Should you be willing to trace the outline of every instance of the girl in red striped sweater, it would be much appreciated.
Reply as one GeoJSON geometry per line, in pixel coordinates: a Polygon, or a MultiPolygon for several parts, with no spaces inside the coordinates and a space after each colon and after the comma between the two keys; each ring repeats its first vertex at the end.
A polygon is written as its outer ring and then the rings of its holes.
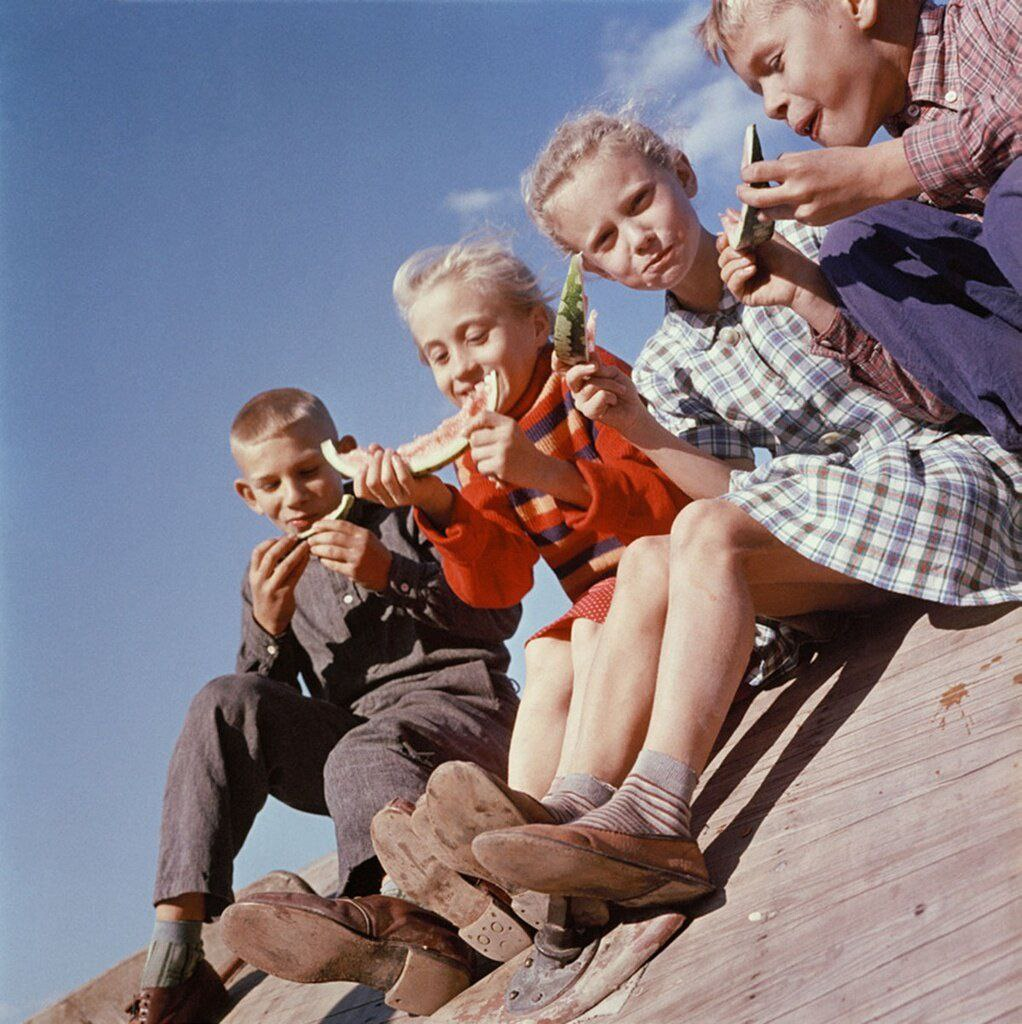
{"type": "MultiPolygon", "coordinates": [[[[610,598],[615,570],[625,546],[639,536],[666,533],[687,498],[655,465],[614,430],[586,419],[577,409],[564,380],[552,371],[551,310],[534,274],[499,242],[474,240],[418,252],[401,266],[394,281],[395,300],[440,391],[457,406],[490,370],[498,375],[499,411],[479,413],[470,424],[470,449],[457,463],[460,490],[446,485],[436,475],[414,478],[396,452],[377,450],[356,482],[356,493],[389,506],[414,505],[419,523],[439,551],[447,581],[458,597],[478,607],[505,607],[518,603],[533,586],[533,566],[540,556],[552,567],[573,607],[526,643],[526,684],[511,747],[509,783],[539,799],[546,794],[558,772],[562,749],[570,748],[572,715],[610,598]]],[[[627,366],[603,351],[600,358],[629,372],[627,366]]]]}

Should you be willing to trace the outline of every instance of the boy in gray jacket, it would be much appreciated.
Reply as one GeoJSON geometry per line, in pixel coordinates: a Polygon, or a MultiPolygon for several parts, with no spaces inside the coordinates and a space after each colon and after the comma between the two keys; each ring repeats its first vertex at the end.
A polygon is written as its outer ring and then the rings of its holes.
{"type": "Polygon", "coordinates": [[[154,902],[158,919],[131,1020],[153,1024],[201,1024],[218,1020],[228,1005],[223,983],[202,956],[201,926],[232,903],[232,863],[268,794],[302,811],[331,815],[336,826],[340,893],[354,898],[377,892],[383,872],[373,854],[369,826],[374,813],[395,797],[415,801],[436,764],[453,759],[474,761],[503,775],[517,698],[505,673],[510,660],[504,643],[519,623],[520,607],[486,611],[465,606],[448,588],[436,556],[406,509],[391,510],[357,500],[347,520],[326,518],[344,497],[341,478],[320,454],[321,441],[337,437],[334,423],[319,398],[298,389],[277,389],[256,395],[239,412],[230,431],[231,450],[242,474],[234,486],[246,504],[284,533],[254,548],[243,587],[242,642],[234,675],[213,679],[193,700],[171,759],[165,795],[154,902]]]}

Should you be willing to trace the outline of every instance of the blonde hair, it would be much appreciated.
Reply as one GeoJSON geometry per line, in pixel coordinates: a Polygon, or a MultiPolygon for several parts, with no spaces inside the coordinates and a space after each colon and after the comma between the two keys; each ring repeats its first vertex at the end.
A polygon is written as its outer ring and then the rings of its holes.
{"type": "Polygon", "coordinates": [[[521,181],[522,195],[528,212],[541,231],[567,252],[571,249],[558,235],[547,209],[550,199],[572,174],[580,163],[606,144],[623,146],[641,154],[660,167],[673,170],[683,158],[683,152],[649,127],[626,112],[614,115],[597,109],[563,120],[531,167],[523,174],[521,181]]]}
{"type": "Polygon", "coordinates": [[[241,445],[250,444],[287,433],[299,423],[306,422],[321,430],[325,437],[335,438],[337,432],[332,417],[321,400],[309,392],[295,388],[279,388],[262,392],[250,399],[239,411],[233,420],[230,432],[230,444],[233,453],[241,445]]]}
{"type": "Polygon", "coordinates": [[[553,314],[550,304],[551,296],[543,290],[536,276],[524,262],[514,255],[508,246],[493,238],[465,239],[451,245],[430,247],[413,254],[397,270],[393,284],[393,296],[402,319],[407,323],[410,309],[423,292],[443,281],[454,277],[497,295],[517,313],[525,314],[537,307],[543,308],[552,326],[553,314]]]}
{"type": "Polygon", "coordinates": [[[763,16],[775,13],[795,4],[811,9],[821,6],[822,0],[749,0],[712,0],[710,12],[696,27],[695,33],[711,60],[717,65],[724,59],[730,60],[729,54],[739,33],[748,22],[750,14],[755,10],[763,16]]]}

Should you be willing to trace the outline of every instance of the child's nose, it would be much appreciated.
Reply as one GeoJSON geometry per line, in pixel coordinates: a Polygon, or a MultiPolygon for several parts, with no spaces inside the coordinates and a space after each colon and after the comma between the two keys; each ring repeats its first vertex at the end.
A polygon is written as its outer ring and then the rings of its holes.
{"type": "Polygon", "coordinates": [[[763,86],[763,102],[765,112],[770,119],[785,120],[787,115],[787,100],[782,89],[776,84],[768,80],[763,86]]]}

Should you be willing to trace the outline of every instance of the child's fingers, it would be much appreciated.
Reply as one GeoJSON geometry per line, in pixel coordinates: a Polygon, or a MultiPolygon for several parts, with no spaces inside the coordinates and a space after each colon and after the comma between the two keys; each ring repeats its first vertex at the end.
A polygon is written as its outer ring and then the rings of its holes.
{"type": "Polygon", "coordinates": [[[410,492],[410,490],[415,484],[415,478],[407,462],[395,451],[392,461],[392,464],[396,479],[398,484],[406,494],[410,492]]]}
{"type": "Polygon", "coordinates": [[[266,554],[273,545],[278,542],[279,538],[269,538],[256,545],[251,554],[249,567],[251,572],[257,572],[262,564],[266,554]]]}
{"type": "Polygon", "coordinates": [[[749,164],[741,168],[740,176],[745,183],[785,182],[787,176],[788,168],[781,158],[776,160],[764,160],[749,164]]]}
{"type": "Polygon", "coordinates": [[[295,535],[283,535],[272,542],[263,552],[256,568],[257,573],[264,579],[270,578],[279,563],[294,546],[298,543],[295,535]]]}
{"type": "Polygon", "coordinates": [[[736,194],[743,203],[760,211],[760,221],[766,216],[773,220],[791,219],[786,215],[782,215],[781,211],[787,210],[797,204],[797,198],[793,194],[792,189],[785,185],[763,188],[756,188],[743,183],[736,188],[736,194]]]}
{"type": "MultiPolygon", "coordinates": [[[[308,557],[308,545],[303,542],[297,541],[291,550],[281,556],[272,569],[269,575],[270,581],[275,584],[281,584],[292,571],[308,557]]],[[[296,540],[296,538],[287,538],[291,540],[296,540]]]]}
{"type": "Polygon", "coordinates": [[[407,497],[398,479],[394,463],[395,453],[388,449],[382,457],[380,471],[380,486],[391,502],[396,506],[407,504],[407,497]]]}

